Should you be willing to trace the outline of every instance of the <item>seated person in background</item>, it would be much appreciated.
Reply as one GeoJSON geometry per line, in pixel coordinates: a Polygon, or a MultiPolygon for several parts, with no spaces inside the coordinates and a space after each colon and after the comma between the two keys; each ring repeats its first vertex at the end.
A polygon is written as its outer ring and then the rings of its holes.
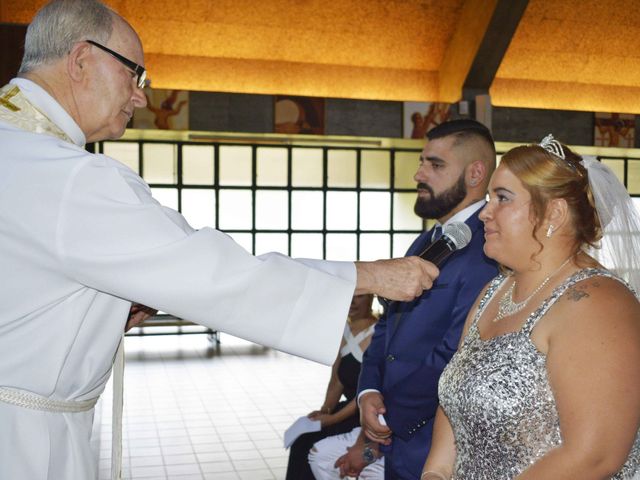
{"type": "Polygon", "coordinates": [[[367,294],[354,296],[351,303],[347,322],[338,356],[332,367],[332,371],[326,394],[325,400],[320,410],[314,411],[309,414],[309,418],[321,421],[322,429],[318,432],[312,432],[301,435],[291,446],[286,476],[286,480],[314,480],[307,458],[310,448],[318,441],[329,436],[349,432],[355,427],[359,425],[359,413],[355,398],[363,352],[369,344],[377,319],[371,311],[373,295],[367,294]],[[346,400],[340,401],[343,394],[346,400]]]}
{"type": "Polygon", "coordinates": [[[339,480],[355,472],[351,472],[350,468],[354,464],[360,473],[356,475],[359,480],[384,480],[384,456],[380,453],[376,443],[365,440],[360,436],[361,427],[356,427],[352,431],[342,434],[331,436],[317,442],[309,452],[309,463],[316,480],[339,480]]]}

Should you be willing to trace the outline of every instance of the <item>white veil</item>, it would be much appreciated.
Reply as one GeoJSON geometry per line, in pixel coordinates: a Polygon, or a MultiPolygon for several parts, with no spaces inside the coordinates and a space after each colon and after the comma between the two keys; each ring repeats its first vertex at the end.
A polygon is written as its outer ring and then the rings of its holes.
{"type": "Polygon", "coordinates": [[[600,263],[626,280],[640,294],[640,215],[627,191],[611,169],[592,156],[583,156],[582,164],[587,171],[590,187],[593,195],[598,216],[601,224],[603,235],[600,249],[589,249],[588,253],[597,258],[600,263]]]}

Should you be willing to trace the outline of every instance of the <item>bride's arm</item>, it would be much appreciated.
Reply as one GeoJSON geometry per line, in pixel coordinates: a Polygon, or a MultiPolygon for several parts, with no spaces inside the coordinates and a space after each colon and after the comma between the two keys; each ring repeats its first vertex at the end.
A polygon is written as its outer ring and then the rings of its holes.
{"type": "Polygon", "coordinates": [[[547,326],[542,328],[549,328],[547,360],[547,369],[550,382],[556,401],[563,443],[549,452],[517,478],[523,480],[552,478],[556,480],[573,479],[587,480],[608,479],[620,469],[626,460],[640,426],[640,310],[639,302],[615,280],[598,277],[580,283],[568,291],[549,314],[547,326]]]}
{"type": "Polygon", "coordinates": [[[436,414],[433,430],[431,448],[422,471],[421,480],[448,480],[452,476],[456,453],[453,432],[449,421],[441,407],[438,407],[436,414]]]}
{"type": "MultiPolygon", "coordinates": [[[[421,480],[448,480],[452,477],[456,453],[453,430],[449,421],[441,406],[439,406],[436,413],[433,429],[431,447],[422,472],[421,480]]],[[[458,347],[459,348],[468,332],[478,307],[481,298],[482,298],[488,286],[485,286],[468,313],[458,347]]]]}

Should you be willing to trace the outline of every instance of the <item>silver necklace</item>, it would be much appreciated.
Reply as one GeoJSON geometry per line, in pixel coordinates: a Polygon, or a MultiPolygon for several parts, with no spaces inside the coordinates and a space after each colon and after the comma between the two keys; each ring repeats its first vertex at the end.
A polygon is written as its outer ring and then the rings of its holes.
{"type": "Polygon", "coordinates": [[[497,315],[493,320],[493,322],[498,322],[504,318],[515,314],[521,311],[534,296],[549,282],[552,277],[560,271],[563,267],[567,265],[573,256],[571,255],[555,270],[545,278],[533,292],[521,302],[513,302],[513,293],[517,282],[514,280],[510,287],[501,298],[499,302],[497,315]]]}

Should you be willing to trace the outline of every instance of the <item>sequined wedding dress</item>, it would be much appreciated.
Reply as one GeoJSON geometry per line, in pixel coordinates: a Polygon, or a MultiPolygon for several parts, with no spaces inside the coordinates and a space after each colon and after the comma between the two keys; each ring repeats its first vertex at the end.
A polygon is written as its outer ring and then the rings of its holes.
{"type": "MultiPolygon", "coordinates": [[[[595,276],[603,276],[620,280],[610,272],[600,269],[585,269],[575,273],[555,289],[551,295],[530,315],[520,331],[505,334],[484,341],[480,337],[477,324],[482,312],[506,279],[502,274],[493,280],[481,301],[467,336],[460,348],[442,374],[439,385],[440,402],[448,417],[454,431],[457,453],[453,480],[498,480],[514,478],[547,452],[562,443],[559,420],[553,393],[550,387],[545,366],[546,356],[538,351],[530,339],[530,334],[535,325],[568,288],[585,279],[595,276]]],[[[624,466],[612,479],[619,480],[640,479],[640,431],[624,466]]]]}

